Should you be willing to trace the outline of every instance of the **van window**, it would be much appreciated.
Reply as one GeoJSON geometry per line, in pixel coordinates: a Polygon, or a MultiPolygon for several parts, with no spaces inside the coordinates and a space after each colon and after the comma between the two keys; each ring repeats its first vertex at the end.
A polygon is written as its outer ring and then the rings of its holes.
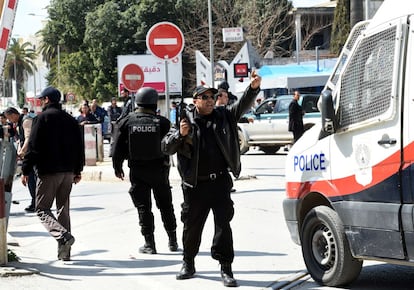
{"type": "Polygon", "coordinates": [[[368,120],[379,116],[387,111],[390,107],[391,103],[392,81],[394,65],[396,38],[396,27],[394,26],[369,37],[364,39],[360,44],[345,71],[343,75],[341,86],[341,96],[339,104],[339,127],[341,128],[368,120]]]}

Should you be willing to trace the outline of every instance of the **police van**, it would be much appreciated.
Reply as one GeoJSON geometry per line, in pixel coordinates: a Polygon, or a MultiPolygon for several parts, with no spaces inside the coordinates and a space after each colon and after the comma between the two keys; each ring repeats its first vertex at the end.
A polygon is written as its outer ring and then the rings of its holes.
{"type": "Polygon", "coordinates": [[[331,286],[347,285],[357,279],[364,260],[374,260],[403,265],[414,265],[414,0],[385,0],[372,20],[359,23],[353,29],[342,51],[337,64],[319,100],[322,120],[303,135],[289,151],[286,161],[286,198],[283,203],[285,219],[293,241],[301,245],[304,260],[311,277],[320,284],[331,286]]]}

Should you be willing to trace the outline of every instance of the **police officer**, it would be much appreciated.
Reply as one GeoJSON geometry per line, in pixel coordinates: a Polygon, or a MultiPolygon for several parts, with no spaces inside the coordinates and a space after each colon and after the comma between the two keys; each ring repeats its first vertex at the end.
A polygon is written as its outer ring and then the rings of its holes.
{"type": "Polygon", "coordinates": [[[183,264],[180,272],[176,275],[176,279],[181,280],[192,278],[196,272],[194,261],[199,251],[204,225],[211,210],[214,217],[214,236],[211,248],[211,257],[221,263],[221,276],[226,287],[236,287],[238,283],[234,277],[231,266],[234,258],[233,239],[230,223],[234,214],[233,202],[230,194],[233,184],[229,170],[238,178],[241,169],[239,143],[237,131],[237,121],[251,106],[260,90],[261,78],[253,70],[251,82],[241,98],[230,106],[215,106],[214,94],[218,93],[216,89],[205,86],[197,86],[193,93],[193,107],[186,110],[186,115],[180,120],[179,127],[171,129],[161,142],[164,152],[171,155],[177,153],[178,167],[181,176],[184,201],[182,205],[181,218],[183,222],[183,264]]]}
{"type": "Polygon", "coordinates": [[[139,249],[139,253],[156,254],[156,250],[154,238],[154,218],[151,208],[151,189],[153,192],[155,201],[157,206],[160,210],[163,223],[169,238],[169,247],[170,251],[178,251],[178,246],[176,236],[176,220],[172,203],[172,196],[170,184],[168,179],[169,167],[169,155],[164,155],[161,151],[161,139],[166,135],[170,128],[170,121],[166,118],[156,114],[158,97],[158,93],[153,88],[145,87],[137,91],[136,98],[137,109],[119,121],[119,129],[115,134],[114,139],[112,160],[115,174],[120,179],[124,180],[124,172],[122,168],[123,162],[127,158],[130,171],[130,176],[131,187],[129,191],[131,197],[134,205],[138,209],[139,223],[141,227],[141,232],[145,239],[145,244],[139,249]]]}

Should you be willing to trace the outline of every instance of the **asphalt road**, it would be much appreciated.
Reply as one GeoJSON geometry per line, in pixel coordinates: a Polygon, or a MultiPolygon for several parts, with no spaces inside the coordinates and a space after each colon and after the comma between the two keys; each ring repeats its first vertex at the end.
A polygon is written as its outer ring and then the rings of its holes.
{"type": "MultiPolygon", "coordinates": [[[[196,259],[196,278],[179,282],[174,278],[181,266],[181,252],[173,253],[168,251],[166,234],[162,227],[158,210],[154,209],[156,224],[155,235],[158,255],[146,255],[138,253],[138,249],[144,242],[139,230],[137,213],[128,195],[129,182],[114,179],[109,160],[98,168],[86,168],[90,170],[99,170],[101,181],[83,181],[74,187],[71,199],[72,231],[76,238],[72,251],[72,262],[61,262],[56,259],[56,243],[44,229],[35,215],[25,213],[24,209],[30,201],[28,191],[17,180],[13,188],[13,201],[20,203],[12,205],[8,231],[9,246],[20,258],[19,262],[14,262],[0,268],[0,280],[0,289],[14,290],[21,289],[127,289],[223,289],[219,273],[219,264],[209,256],[213,230],[211,214],[205,226],[200,252],[196,259]]],[[[282,202],[285,194],[284,181],[285,152],[274,155],[266,155],[258,151],[251,150],[242,157],[242,175],[234,184],[236,192],[231,195],[235,203],[235,214],[232,224],[236,257],[232,267],[241,289],[412,289],[414,268],[365,261],[360,277],[350,286],[342,288],[321,287],[306,275],[306,269],[302,259],[300,247],[292,242],[283,218],[282,202]]],[[[182,197],[178,175],[174,166],[171,173],[175,211],[178,223],[178,235],[183,230],[179,220],[182,197]]]]}
{"type": "MultiPolygon", "coordinates": [[[[137,213],[128,194],[129,182],[113,179],[110,162],[99,168],[102,174],[102,181],[84,181],[74,186],[71,201],[72,231],[76,239],[72,252],[72,261],[66,262],[56,261],[56,243],[44,229],[35,215],[25,213],[24,209],[29,201],[29,193],[17,181],[13,188],[13,200],[20,203],[12,205],[9,227],[10,247],[20,258],[19,263],[8,263],[11,274],[15,270],[20,274],[22,269],[32,275],[20,276],[0,277],[0,289],[179,289],[220,289],[224,287],[220,278],[218,262],[209,257],[213,231],[212,215],[207,219],[199,254],[196,259],[196,278],[184,281],[177,281],[174,276],[181,268],[181,252],[173,253],[168,251],[166,234],[162,227],[158,210],[154,209],[156,224],[155,235],[158,255],[146,255],[138,253],[138,249],[144,242],[139,230],[137,213]]],[[[253,150],[242,157],[243,170],[240,179],[234,182],[235,191],[232,195],[235,205],[235,214],[232,224],[236,257],[233,266],[234,274],[240,285],[239,289],[262,289],[275,285],[280,281],[287,281],[290,276],[304,270],[304,266],[298,246],[291,241],[283,218],[282,203],[284,196],[284,165],[285,153],[270,156],[253,150]]],[[[177,233],[181,235],[182,225],[179,220],[182,197],[178,175],[174,166],[171,171],[175,212],[178,222],[177,233]]]]}

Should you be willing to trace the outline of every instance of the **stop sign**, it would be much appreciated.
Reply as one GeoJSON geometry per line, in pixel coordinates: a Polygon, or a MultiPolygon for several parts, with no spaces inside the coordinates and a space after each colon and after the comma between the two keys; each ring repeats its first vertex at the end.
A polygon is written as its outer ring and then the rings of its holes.
{"type": "Polygon", "coordinates": [[[136,92],[139,88],[141,88],[144,82],[144,75],[143,71],[140,66],[139,66],[135,64],[127,64],[123,69],[121,75],[122,82],[125,88],[132,92],[136,92]]]}
{"type": "Polygon", "coordinates": [[[151,27],[146,36],[146,41],[147,47],[153,55],[159,58],[164,59],[170,59],[174,58],[179,55],[182,51],[184,47],[184,38],[183,34],[179,28],[175,24],[168,22],[159,22],[151,27]]]}

